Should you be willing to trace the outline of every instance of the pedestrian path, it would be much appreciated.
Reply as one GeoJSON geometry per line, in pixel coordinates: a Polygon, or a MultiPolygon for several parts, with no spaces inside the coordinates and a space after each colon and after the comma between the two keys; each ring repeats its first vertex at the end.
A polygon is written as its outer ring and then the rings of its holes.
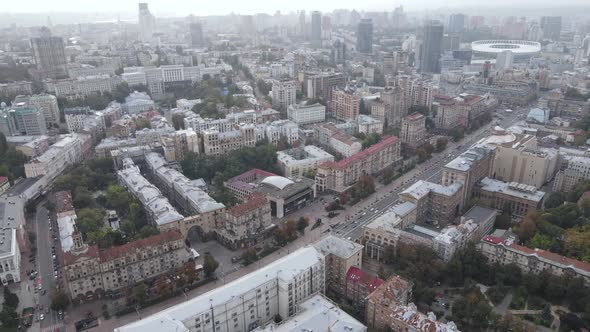
{"type": "Polygon", "coordinates": [[[41,329],[41,332],[57,332],[57,331],[61,332],[65,331],[64,324],[60,322],[52,325],[48,327],[45,327],[41,329]]]}

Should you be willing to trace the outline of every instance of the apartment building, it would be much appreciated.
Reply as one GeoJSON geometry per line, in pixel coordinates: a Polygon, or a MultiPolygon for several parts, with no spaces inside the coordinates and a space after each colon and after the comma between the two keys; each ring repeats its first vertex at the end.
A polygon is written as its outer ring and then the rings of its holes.
{"type": "Polygon", "coordinates": [[[131,287],[142,281],[151,279],[160,275],[172,272],[187,262],[190,256],[185,244],[184,238],[179,231],[169,231],[146,238],[130,242],[120,246],[114,246],[104,250],[100,250],[97,245],[89,246],[83,242],[79,232],[74,234],[74,245],[71,251],[63,253],[64,272],[68,291],[71,299],[77,302],[82,302],[91,300],[98,296],[112,294],[131,287]]]}
{"type": "Polygon", "coordinates": [[[411,147],[415,148],[419,146],[423,143],[426,136],[426,132],[425,119],[424,115],[418,113],[414,113],[403,117],[401,124],[401,141],[411,147]]]}
{"type": "Polygon", "coordinates": [[[221,132],[216,129],[203,130],[202,134],[204,153],[206,155],[226,155],[231,151],[239,149],[243,147],[255,147],[256,139],[255,125],[243,125],[236,129],[231,131],[221,132]]]}
{"type": "Polygon", "coordinates": [[[523,81],[507,81],[495,80],[491,85],[476,83],[468,83],[463,85],[464,89],[481,95],[488,94],[492,95],[497,98],[499,102],[509,104],[525,106],[536,97],[536,82],[532,81],[531,82],[523,81]]]}
{"type": "Polygon", "coordinates": [[[47,126],[46,126],[43,114],[40,109],[22,102],[14,104],[12,108],[8,108],[0,109],[0,131],[6,136],[20,136],[18,135],[34,136],[45,135],[47,132],[47,126]]]}
{"type": "Polygon", "coordinates": [[[27,95],[32,94],[32,82],[26,81],[18,81],[16,82],[4,83],[0,83],[0,94],[8,96],[27,95]]]}
{"type": "Polygon", "coordinates": [[[326,124],[319,124],[314,127],[314,133],[320,145],[328,148],[345,157],[349,157],[360,152],[363,149],[360,140],[345,131],[340,129],[331,123],[326,124]]]}
{"type": "Polygon", "coordinates": [[[522,272],[538,275],[544,272],[547,272],[559,277],[565,276],[582,278],[586,285],[590,285],[590,264],[586,262],[580,261],[563,256],[541,249],[532,249],[516,244],[512,238],[505,239],[487,234],[478,244],[478,248],[491,264],[497,263],[503,265],[514,264],[519,267],[522,272]]]}
{"type": "Polygon", "coordinates": [[[529,212],[538,210],[542,208],[545,192],[539,190],[534,186],[512,182],[509,183],[485,177],[474,187],[474,197],[478,198],[483,204],[495,209],[502,210],[509,207],[513,215],[521,217],[525,215],[529,212]]]}
{"type": "Polygon", "coordinates": [[[320,148],[312,145],[308,145],[306,146],[277,152],[277,158],[279,166],[286,177],[302,176],[307,173],[314,172],[318,169],[319,165],[325,162],[333,162],[335,157],[320,148]]]}
{"type": "Polygon", "coordinates": [[[363,231],[362,242],[365,248],[365,253],[367,256],[381,261],[384,256],[385,250],[388,246],[395,247],[398,240],[398,235],[395,230],[398,229],[404,229],[416,223],[417,212],[416,207],[413,203],[406,202],[395,205],[391,210],[384,213],[368,224],[364,226],[363,231]]]}
{"type": "Polygon", "coordinates": [[[0,230],[0,234],[2,237],[2,241],[0,241],[0,280],[3,286],[7,286],[8,284],[20,282],[21,280],[21,254],[17,237],[17,229],[12,227],[4,227],[0,230]]]}
{"type": "Polygon", "coordinates": [[[163,196],[157,188],[142,176],[139,169],[129,157],[123,160],[123,168],[117,172],[117,177],[120,183],[124,185],[134,197],[138,199],[146,212],[147,217],[157,226],[177,221],[184,218],[169,202],[167,198],[163,196]]]}
{"type": "Polygon", "coordinates": [[[462,183],[457,182],[447,185],[435,184],[435,183],[419,180],[399,194],[401,202],[409,202],[417,206],[417,221],[423,223],[444,226],[453,222],[459,215],[462,205],[462,183]]]}
{"type": "Polygon", "coordinates": [[[121,80],[118,76],[100,75],[92,76],[80,77],[73,79],[68,79],[49,81],[45,82],[45,89],[57,97],[64,97],[70,99],[84,98],[94,94],[100,94],[106,92],[113,92],[121,82],[121,80]]]}
{"type": "Polygon", "coordinates": [[[359,180],[361,176],[366,175],[374,174],[381,171],[386,167],[391,165],[395,166],[401,159],[400,150],[400,140],[394,136],[386,136],[378,143],[349,157],[337,162],[327,162],[320,165],[315,179],[316,183],[316,190],[319,192],[328,191],[343,192],[359,180]]]}
{"type": "Polygon", "coordinates": [[[57,177],[69,167],[81,161],[85,155],[89,153],[92,144],[90,135],[76,134],[60,135],[60,140],[51,146],[46,152],[39,156],[32,159],[24,165],[26,177],[29,178],[43,175],[50,181],[57,177]]]}
{"type": "Polygon", "coordinates": [[[257,128],[264,128],[264,137],[272,144],[277,145],[283,137],[289,145],[299,141],[299,128],[297,124],[289,120],[278,120],[272,122],[265,125],[258,125],[257,128]]]}
{"type": "Polygon", "coordinates": [[[75,133],[84,132],[91,133],[93,137],[102,136],[106,129],[105,119],[102,113],[91,110],[89,107],[77,107],[73,108],[67,108],[63,110],[69,133],[75,133]]]}
{"type": "Polygon", "coordinates": [[[57,100],[55,96],[48,94],[30,95],[16,97],[14,103],[19,103],[23,102],[28,105],[40,110],[42,112],[45,122],[45,123],[48,128],[55,124],[59,124],[60,120],[60,115],[57,100]]]}
{"type": "Polygon", "coordinates": [[[311,99],[319,98],[327,102],[332,100],[332,92],[337,88],[344,88],[346,80],[342,73],[328,72],[324,72],[320,73],[305,73],[303,90],[308,98],[311,99]]]}
{"type": "Polygon", "coordinates": [[[378,330],[384,330],[391,326],[392,320],[391,314],[395,307],[399,305],[407,305],[412,297],[412,290],[413,286],[412,282],[395,275],[393,275],[370,293],[366,299],[365,321],[369,327],[378,330]]]}
{"type": "Polygon", "coordinates": [[[225,215],[225,221],[218,232],[218,236],[217,240],[226,246],[234,249],[246,247],[253,245],[272,229],[271,208],[270,203],[267,199],[264,194],[256,192],[245,198],[244,202],[226,210],[225,215]]]}
{"type": "Polygon", "coordinates": [[[125,97],[125,102],[123,105],[123,110],[128,114],[137,114],[152,111],[156,109],[155,102],[151,100],[151,97],[147,93],[143,92],[134,91],[128,95],[130,96],[125,97]]]}
{"type": "Polygon", "coordinates": [[[590,157],[583,155],[570,155],[560,154],[559,159],[559,164],[558,169],[553,186],[553,191],[560,192],[571,192],[579,182],[590,178],[590,157]]]}
{"type": "Polygon", "coordinates": [[[188,153],[200,153],[200,138],[196,132],[190,128],[188,129],[175,131],[166,137],[161,137],[161,142],[164,150],[164,154],[167,161],[181,161],[185,159],[188,153]]]}
{"type": "Polygon", "coordinates": [[[332,93],[332,98],[330,104],[330,111],[333,117],[339,120],[345,121],[348,120],[354,120],[359,115],[360,109],[360,94],[356,93],[356,92],[349,89],[335,89],[332,93]]]}
{"type": "MultiPolygon", "coordinates": [[[[297,250],[255,271],[215,289],[177,305],[143,318],[143,319],[115,329],[116,332],[128,332],[176,328],[201,332],[227,331],[232,332],[251,330],[258,326],[264,326],[274,320],[275,316],[279,315],[285,321],[298,314],[297,307],[315,294],[324,292],[325,286],[325,256],[313,247],[309,246],[297,250]]],[[[315,308],[313,312],[320,312],[315,308]]]]}
{"type": "Polygon", "coordinates": [[[299,125],[323,122],[325,121],[326,109],[322,104],[317,103],[312,105],[296,104],[290,105],[287,109],[287,114],[288,118],[299,125]]]}
{"type": "Polygon", "coordinates": [[[326,283],[330,289],[344,296],[348,270],[352,267],[362,268],[362,252],[363,246],[350,240],[330,235],[314,243],[313,247],[325,256],[326,283]]]}
{"type": "Polygon", "coordinates": [[[272,85],[272,92],[271,90],[272,102],[273,108],[280,110],[287,110],[289,106],[296,104],[296,100],[297,82],[292,80],[273,80],[272,85]]]}
{"type": "Polygon", "coordinates": [[[493,163],[494,153],[495,149],[486,145],[476,144],[471,147],[466,151],[448,163],[443,167],[442,186],[448,186],[455,183],[460,183],[463,185],[462,189],[461,206],[467,203],[472,194],[475,183],[486,177],[490,176],[493,163]]]}
{"type": "Polygon", "coordinates": [[[378,287],[383,283],[383,280],[377,276],[368,273],[357,267],[351,266],[347,272],[343,292],[346,299],[356,308],[364,308],[366,304],[366,298],[378,287]]]}
{"type": "Polygon", "coordinates": [[[375,133],[381,135],[383,134],[384,125],[383,121],[364,114],[360,114],[356,117],[355,121],[358,127],[358,134],[362,133],[367,135],[371,133],[375,133]]]}
{"type": "MultiPolygon", "coordinates": [[[[385,88],[380,94],[381,99],[383,108],[383,117],[376,117],[385,123],[386,121],[388,126],[397,126],[401,123],[401,119],[407,114],[407,110],[410,105],[408,101],[404,97],[404,90],[399,86],[391,88],[385,88]]],[[[375,113],[379,113],[379,109],[375,109],[375,113]]],[[[371,113],[374,113],[373,109],[372,107],[371,113]]]]}
{"type": "Polygon", "coordinates": [[[539,188],[554,177],[557,161],[557,154],[546,151],[540,151],[537,146],[537,140],[535,136],[529,135],[513,134],[515,139],[509,142],[496,145],[496,150],[492,170],[491,177],[506,182],[515,182],[533,186],[539,188]]]}

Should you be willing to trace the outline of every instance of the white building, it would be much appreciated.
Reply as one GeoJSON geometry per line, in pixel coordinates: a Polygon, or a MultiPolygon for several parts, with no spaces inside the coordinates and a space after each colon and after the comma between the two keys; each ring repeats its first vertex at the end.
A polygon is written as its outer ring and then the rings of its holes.
{"type": "Polygon", "coordinates": [[[74,79],[67,79],[54,81],[50,81],[45,83],[46,90],[52,93],[57,97],[78,98],[86,97],[93,94],[107,92],[111,92],[115,90],[119,83],[121,83],[121,79],[117,76],[101,75],[80,77],[74,79]]]}
{"type": "Polygon", "coordinates": [[[47,127],[48,127],[54,124],[59,124],[60,118],[59,108],[58,106],[57,99],[55,96],[47,94],[41,94],[39,95],[34,95],[28,98],[28,103],[42,111],[47,127]]]}
{"type": "Polygon", "coordinates": [[[356,119],[358,126],[358,132],[367,135],[371,133],[376,133],[381,135],[383,132],[383,128],[384,124],[383,121],[379,120],[367,115],[359,114],[356,119]]]}
{"type": "Polygon", "coordinates": [[[277,152],[277,157],[279,166],[283,172],[284,176],[289,177],[294,177],[301,176],[307,172],[316,171],[321,163],[334,161],[334,156],[318,147],[311,145],[309,145],[302,148],[298,148],[277,152]]]}
{"type": "Polygon", "coordinates": [[[184,99],[180,99],[176,101],[176,105],[177,109],[188,111],[191,111],[195,105],[197,105],[201,103],[202,102],[201,99],[196,99],[190,100],[184,99]]]}
{"type": "Polygon", "coordinates": [[[151,111],[155,109],[155,104],[147,93],[135,91],[125,98],[125,102],[123,106],[124,111],[129,114],[136,114],[144,112],[151,111]]]}
{"type": "Polygon", "coordinates": [[[270,264],[240,278],[192,299],[127,325],[115,329],[116,332],[149,332],[172,331],[187,332],[191,331],[210,332],[222,331],[229,332],[249,331],[259,326],[263,326],[271,322],[277,314],[286,320],[298,314],[298,305],[309,299],[312,295],[323,292],[325,288],[325,256],[312,247],[304,247],[270,264]]]}
{"type": "Polygon", "coordinates": [[[292,80],[286,81],[274,80],[272,84],[272,102],[273,108],[284,110],[290,106],[296,103],[296,98],[297,82],[292,80]]]}
{"type": "Polygon", "coordinates": [[[294,122],[287,120],[277,120],[265,126],[265,135],[269,142],[273,144],[277,144],[281,137],[285,137],[288,143],[291,144],[299,140],[299,130],[298,126],[294,122]]]}
{"type": "Polygon", "coordinates": [[[26,177],[29,178],[45,175],[49,182],[59,175],[69,167],[82,160],[84,154],[89,147],[91,139],[89,135],[75,134],[63,135],[61,139],[50,147],[46,152],[30,161],[24,165],[26,177]]]}
{"type": "Polygon", "coordinates": [[[288,118],[298,124],[298,125],[314,123],[323,122],[325,121],[325,114],[326,108],[322,104],[316,103],[317,104],[309,105],[296,104],[288,106],[287,112],[288,118]]]}
{"type": "Polygon", "coordinates": [[[0,279],[3,286],[13,282],[20,282],[20,275],[21,255],[19,246],[17,240],[16,229],[12,228],[3,228],[0,232],[2,239],[0,242],[0,279]]]}

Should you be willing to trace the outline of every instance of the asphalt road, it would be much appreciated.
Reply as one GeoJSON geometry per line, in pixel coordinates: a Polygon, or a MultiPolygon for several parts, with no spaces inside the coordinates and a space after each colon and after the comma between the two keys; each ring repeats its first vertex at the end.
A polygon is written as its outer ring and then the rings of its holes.
{"type": "MultiPolygon", "coordinates": [[[[377,189],[375,193],[368,198],[358,203],[341,214],[340,218],[331,220],[331,225],[337,225],[333,227],[333,234],[345,238],[356,240],[362,237],[363,227],[377,218],[393,206],[399,203],[398,194],[419,180],[426,180],[432,182],[439,183],[442,178],[442,167],[451,160],[467,150],[473,144],[485,137],[491,134],[491,129],[497,124],[494,119],[490,124],[484,126],[475,132],[466,136],[459,142],[449,142],[445,151],[433,155],[431,159],[419,165],[390,184],[377,189]]],[[[504,119],[499,120],[499,125],[504,128],[508,127],[513,124],[519,117],[523,118],[521,112],[516,111],[511,114],[500,112],[504,119]]]]}
{"type": "MultiPolygon", "coordinates": [[[[36,210],[35,223],[37,250],[37,266],[38,276],[41,280],[41,284],[43,289],[36,294],[39,303],[43,305],[44,311],[44,319],[41,323],[41,331],[51,331],[62,326],[62,321],[58,320],[57,313],[51,309],[47,315],[45,309],[51,306],[51,298],[56,286],[56,280],[54,276],[52,253],[51,247],[58,244],[52,239],[53,232],[57,230],[53,225],[50,230],[50,220],[47,209],[40,203],[36,210]],[[46,295],[42,295],[44,290],[46,295]]],[[[55,216],[51,216],[53,224],[55,224],[55,216]]]]}

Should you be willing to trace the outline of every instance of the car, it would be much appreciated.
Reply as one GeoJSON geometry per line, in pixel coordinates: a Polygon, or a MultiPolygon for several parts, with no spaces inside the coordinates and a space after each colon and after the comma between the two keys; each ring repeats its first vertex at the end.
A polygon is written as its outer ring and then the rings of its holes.
{"type": "Polygon", "coordinates": [[[46,294],[46,290],[44,289],[41,294],[41,295],[45,295],[46,294]]]}
{"type": "Polygon", "coordinates": [[[39,316],[39,320],[41,321],[44,320],[44,314],[40,314],[39,316]]]}

